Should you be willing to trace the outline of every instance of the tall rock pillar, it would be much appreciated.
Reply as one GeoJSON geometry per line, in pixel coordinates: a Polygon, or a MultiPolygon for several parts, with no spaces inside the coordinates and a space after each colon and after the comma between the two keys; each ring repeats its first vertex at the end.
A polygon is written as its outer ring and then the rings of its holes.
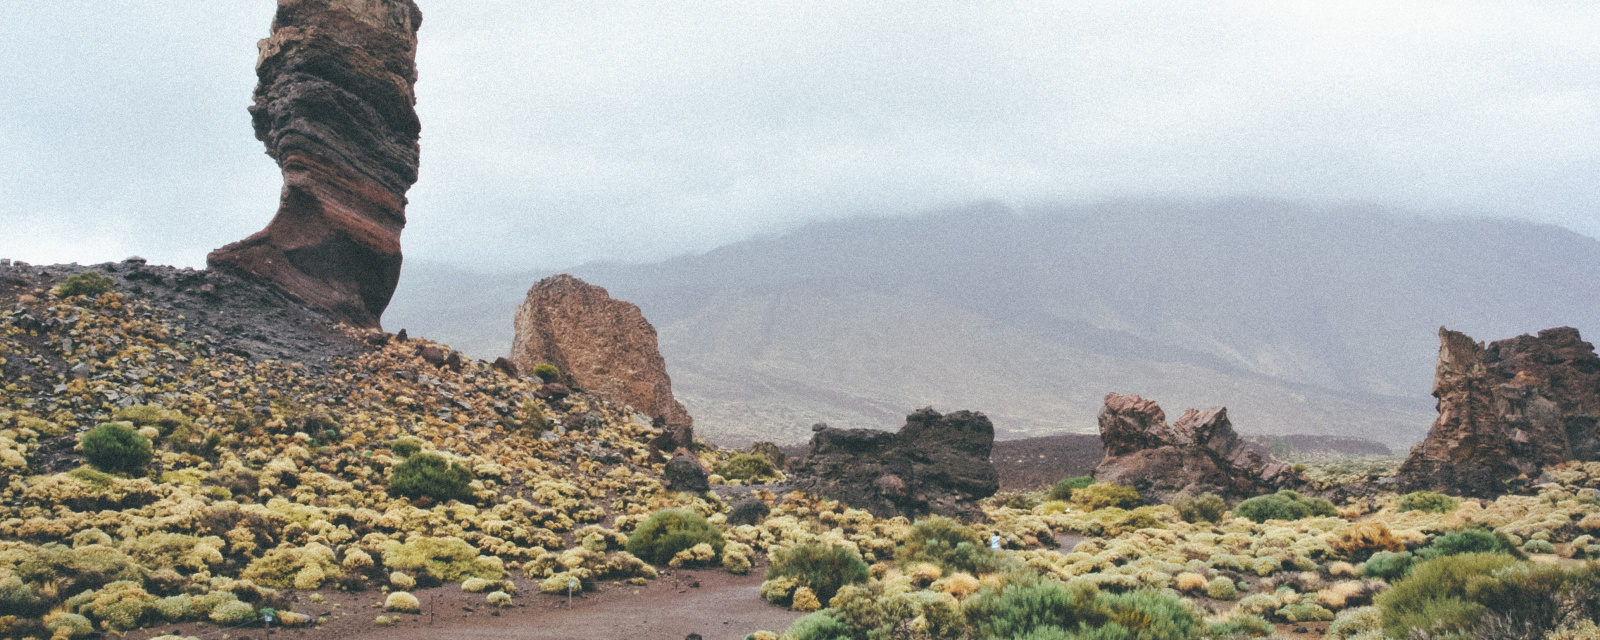
{"type": "Polygon", "coordinates": [[[285,181],[277,214],[264,230],[209,253],[207,264],[264,280],[308,304],[328,311],[335,319],[363,327],[377,327],[397,283],[401,266],[400,234],[405,224],[406,192],[418,177],[420,124],[414,109],[416,34],[423,17],[413,0],[279,0],[270,37],[260,41],[252,115],[255,132],[280,167],[285,181]]]}

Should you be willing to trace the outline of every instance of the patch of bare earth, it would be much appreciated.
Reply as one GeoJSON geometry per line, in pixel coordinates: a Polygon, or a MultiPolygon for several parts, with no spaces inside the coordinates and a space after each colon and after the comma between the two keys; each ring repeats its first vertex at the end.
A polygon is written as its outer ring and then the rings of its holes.
{"type": "Polygon", "coordinates": [[[377,606],[385,595],[376,591],[353,593],[323,590],[321,603],[311,603],[308,592],[298,593],[294,611],[327,619],[319,628],[281,629],[246,628],[221,629],[214,625],[179,624],[127,633],[126,640],[144,640],[167,633],[210,640],[309,640],[353,638],[370,640],[519,639],[680,639],[696,632],[706,640],[741,640],[755,630],[783,631],[802,614],[765,603],[759,596],[760,570],[742,577],[709,569],[668,571],[644,587],[603,583],[599,591],[575,596],[569,609],[567,597],[538,594],[536,580],[515,578],[519,593],[511,607],[499,610],[486,604],[486,594],[462,592],[457,584],[413,591],[423,606],[420,614],[393,614],[377,606]],[[398,619],[394,626],[380,627],[373,621],[380,615],[398,619]]]}

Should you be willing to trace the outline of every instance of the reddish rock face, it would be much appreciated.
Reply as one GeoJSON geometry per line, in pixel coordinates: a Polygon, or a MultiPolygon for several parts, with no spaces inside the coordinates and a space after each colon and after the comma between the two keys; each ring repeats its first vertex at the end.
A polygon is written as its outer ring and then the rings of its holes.
{"type": "Polygon", "coordinates": [[[541,280],[533,286],[515,316],[515,331],[511,359],[519,371],[530,372],[539,364],[551,364],[576,387],[631,406],[657,420],[664,433],[673,434],[673,443],[661,447],[665,452],[692,445],[692,420],[685,408],[672,395],[671,382],[658,348],[656,331],[633,303],[612,299],[604,288],[594,286],[564,273],[541,280]]]}
{"type": "Polygon", "coordinates": [[[1137,396],[1112,393],[1106,396],[1099,420],[1105,457],[1094,473],[1096,481],[1135,486],[1145,497],[1166,500],[1179,495],[1197,496],[1204,493],[1215,493],[1226,498],[1243,498],[1261,494],[1296,480],[1289,466],[1268,461],[1245,445],[1233,430],[1224,407],[1215,407],[1204,410],[1188,409],[1171,427],[1166,423],[1164,411],[1154,402],[1137,396]]]}
{"type": "Polygon", "coordinates": [[[1408,489],[1429,488],[1482,497],[1504,493],[1511,485],[1537,475],[1542,467],[1566,460],[1600,460],[1600,360],[1591,344],[1583,341],[1577,329],[1562,327],[1491,343],[1487,347],[1462,333],[1440,328],[1441,345],[1433,394],[1437,398],[1439,415],[1422,444],[1416,447],[1400,471],[1401,484],[1408,489]]]}
{"type": "Polygon", "coordinates": [[[400,233],[405,225],[406,193],[417,177],[420,125],[414,110],[416,33],[423,16],[412,0],[279,0],[271,36],[259,43],[258,80],[251,112],[256,133],[281,169],[285,180],[277,214],[264,230],[208,254],[208,265],[245,274],[266,282],[340,320],[361,327],[376,327],[393,293],[401,267],[400,233]]]}

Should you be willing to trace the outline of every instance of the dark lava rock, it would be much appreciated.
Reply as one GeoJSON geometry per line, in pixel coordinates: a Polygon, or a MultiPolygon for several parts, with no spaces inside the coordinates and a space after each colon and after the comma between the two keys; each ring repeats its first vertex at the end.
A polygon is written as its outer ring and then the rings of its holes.
{"type": "Polygon", "coordinates": [[[700,493],[710,489],[706,471],[694,457],[684,454],[680,454],[667,463],[664,472],[664,479],[668,488],[675,491],[700,493]]]}
{"type": "Polygon", "coordinates": [[[994,494],[999,486],[998,474],[989,459],[994,440],[993,424],[981,412],[959,411],[943,415],[927,407],[908,415],[905,426],[897,433],[865,429],[840,429],[823,427],[814,433],[809,454],[793,473],[794,489],[838,499],[852,507],[863,508],[880,517],[904,516],[913,518],[932,513],[972,521],[984,517],[975,502],[994,494]]]}
{"type": "Polygon", "coordinates": [[[1450,491],[1454,494],[1489,498],[1528,483],[1542,467],[1569,460],[1600,460],[1600,359],[1591,343],[1583,341],[1577,329],[1562,326],[1485,345],[1464,334],[1440,328],[1441,344],[1434,386],[1439,415],[1423,442],[1414,449],[1399,473],[1401,487],[1406,490],[1429,489],[1450,491]]]}
{"type": "Polygon", "coordinates": [[[770,507],[762,500],[752,497],[747,497],[734,503],[726,519],[726,523],[731,526],[746,525],[757,525],[770,514],[770,507]]]}
{"type": "Polygon", "coordinates": [[[1241,440],[1234,431],[1223,406],[1204,410],[1188,409],[1171,427],[1167,424],[1164,412],[1155,402],[1137,396],[1110,393],[1106,397],[1098,419],[1105,456],[1093,474],[1097,481],[1134,486],[1147,499],[1166,501],[1180,494],[1194,496],[1211,492],[1230,499],[1251,497],[1272,491],[1287,484],[1300,484],[1290,465],[1268,460],[1241,440]]]}

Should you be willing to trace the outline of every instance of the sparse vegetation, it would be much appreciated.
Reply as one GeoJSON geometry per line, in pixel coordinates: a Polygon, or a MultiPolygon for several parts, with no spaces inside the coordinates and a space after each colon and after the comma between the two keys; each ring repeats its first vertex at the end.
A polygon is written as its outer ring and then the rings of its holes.
{"type": "Polygon", "coordinates": [[[115,286],[115,279],[94,270],[88,270],[68,277],[65,281],[53,288],[51,292],[61,297],[83,296],[94,297],[113,290],[115,286]]]}

